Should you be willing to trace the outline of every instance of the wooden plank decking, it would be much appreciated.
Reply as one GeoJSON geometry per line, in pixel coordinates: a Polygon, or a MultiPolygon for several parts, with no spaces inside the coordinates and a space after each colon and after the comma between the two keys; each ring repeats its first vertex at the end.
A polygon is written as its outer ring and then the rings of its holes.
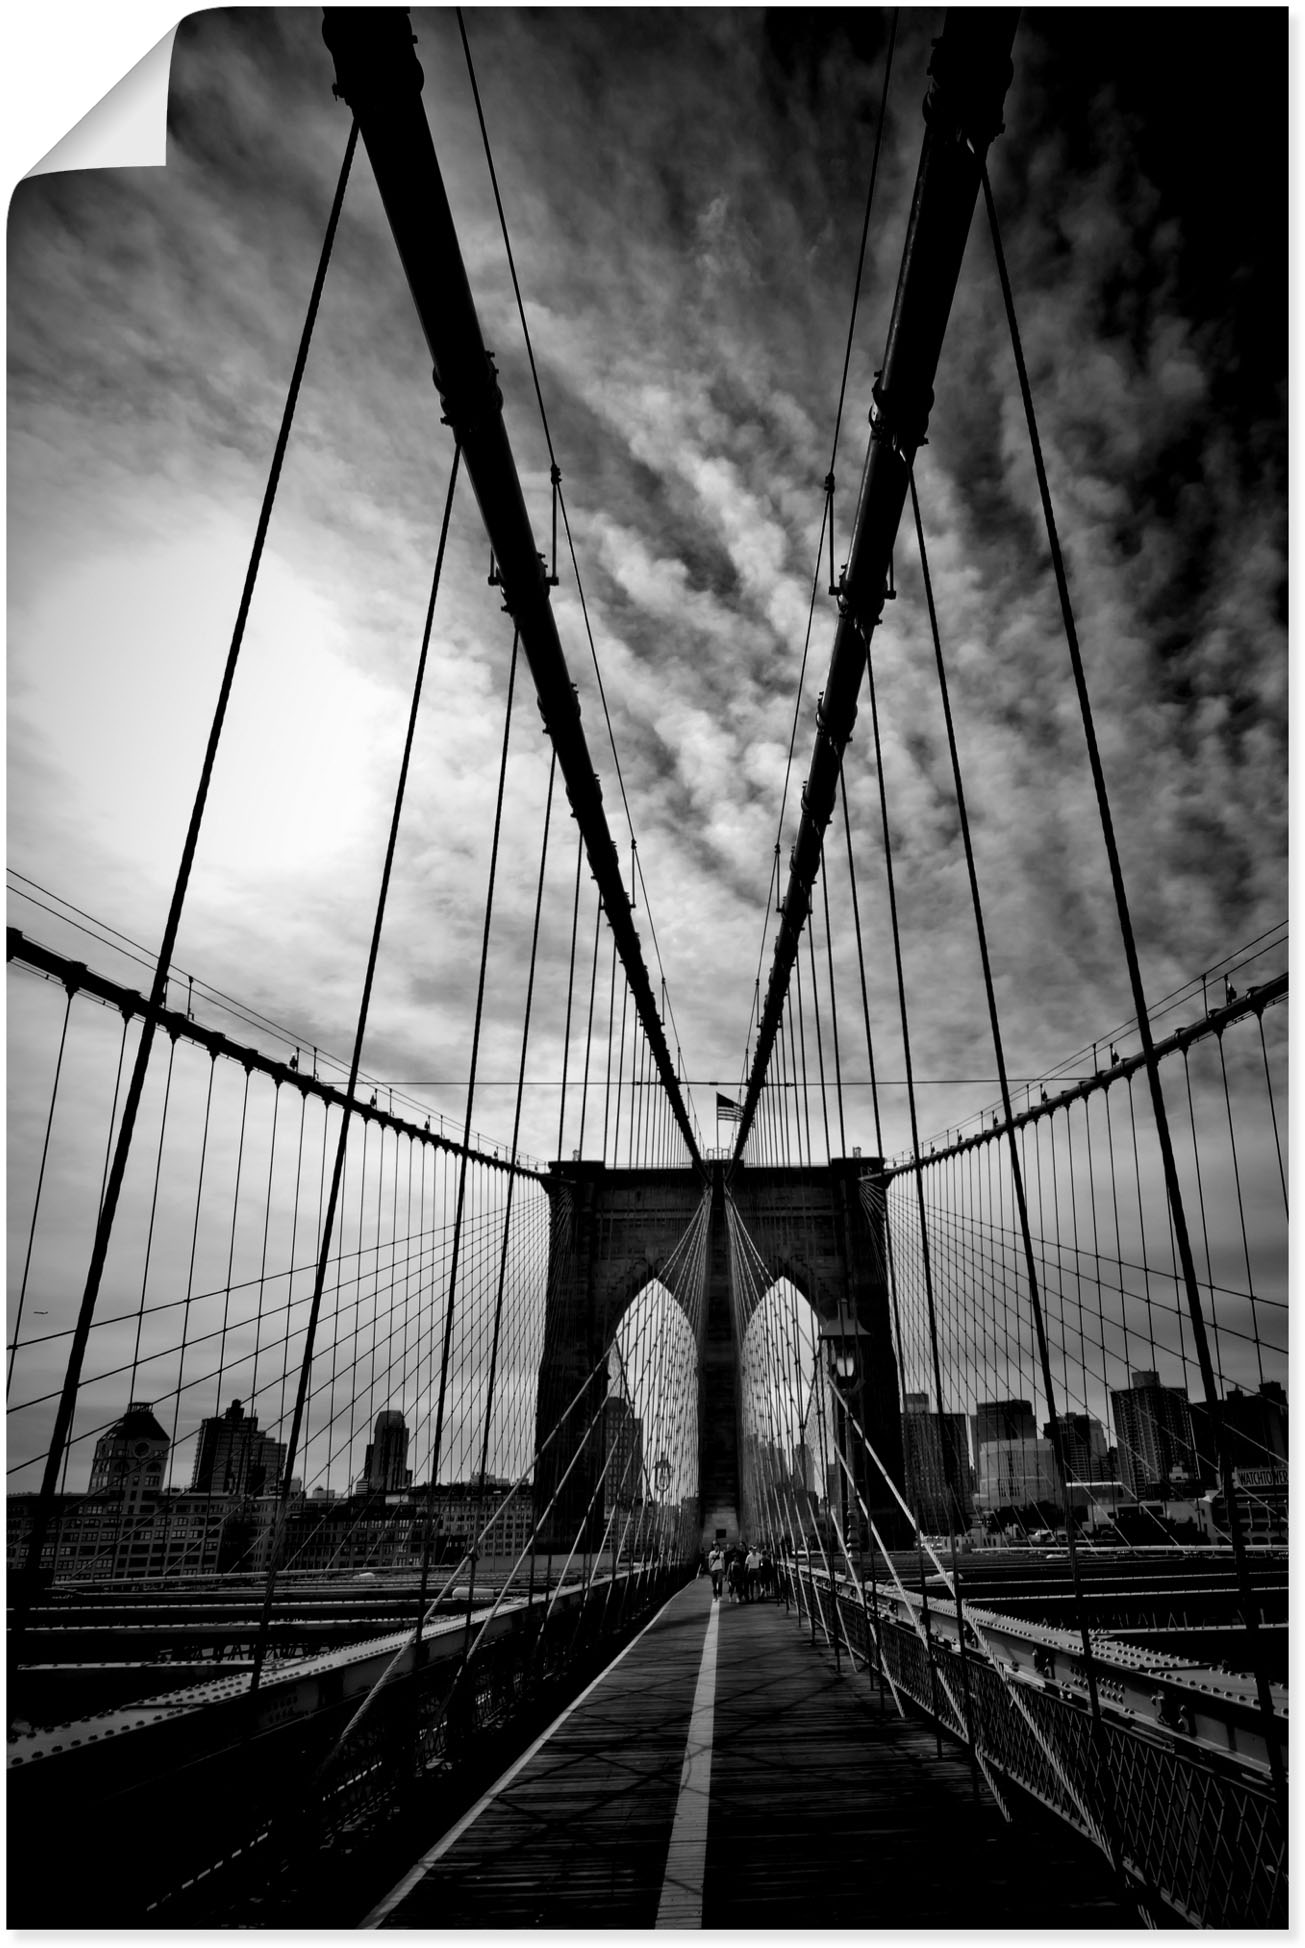
{"type": "Polygon", "coordinates": [[[1042,1821],[1034,1834],[1006,1825],[985,1789],[976,1792],[966,1757],[944,1744],[941,1760],[930,1732],[882,1707],[874,1686],[810,1645],[798,1621],[772,1602],[716,1607],[714,1703],[706,1712],[699,1681],[713,1606],[705,1577],[681,1591],[560,1723],[380,1906],[367,1925],[406,1928],[649,1928],[661,1925],[890,1928],[1125,1927],[1140,1925],[1136,1912],[1115,1902],[1105,1861],[1042,1821]],[[690,1766],[684,1761],[696,1693],[698,1709],[690,1766]],[[700,1749],[704,1723],[710,1732],[710,1751],[700,1749]],[[672,1828],[677,1840],[668,1884],[672,1828]]]}

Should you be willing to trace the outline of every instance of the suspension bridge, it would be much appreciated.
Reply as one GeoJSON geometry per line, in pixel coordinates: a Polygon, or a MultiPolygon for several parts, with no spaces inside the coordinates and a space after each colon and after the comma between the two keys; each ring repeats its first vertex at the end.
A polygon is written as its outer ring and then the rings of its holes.
{"type": "MultiPolygon", "coordinates": [[[[29,1925],[614,1925],[1285,1925],[1286,1912],[1286,929],[1265,932],[1162,996],[1148,993],[987,153],[1001,133],[1018,20],[1006,11],[953,11],[933,48],[909,216],[841,571],[830,464],[811,595],[829,591],[833,647],[818,703],[797,691],[811,741],[800,788],[785,786],[744,1060],[729,1084],[687,1072],[636,843],[618,846],[564,637],[562,583],[582,575],[497,179],[494,191],[549,456],[544,499],[524,480],[423,98],[424,74],[406,10],[327,8],[323,35],[350,124],[290,380],[161,943],[147,949],[15,872],[8,949],[11,1023],[38,1110],[10,1170],[9,1466],[11,1919],[29,1925]],[[179,967],[176,950],[211,784],[348,195],[366,161],[435,376],[443,510],[348,1054],[340,1057],[179,967]],[[947,613],[930,571],[926,432],[972,225],[990,238],[983,296],[1002,315],[1060,646],[1131,1012],[1035,1077],[1018,1070],[1003,1020],[1011,983],[971,827],[947,613]],[[483,629],[498,632],[497,775],[457,1112],[365,1068],[427,683],[467,490],[489,554],[483,629]],[[943,1131],[926,1125],[913,1058],[907,895],[884,753],[899,726],[876,651],[915,603],[945,735],[950,829],[991,1058],[994,1100],[943,1131]],[[515,1038],[504,1126],[484,1135],[489,1003],[510,987],[515,1038]],[[56,1884],[38,1865],[51,1824],[77,1826],[79,1872],[56,1884]],[[506,942],[495,898],[522,867],[533,924],[506,942]],[[884,1115],[888,1036],[906,1118],[884,1115]],[[548,1121],[526,1106],[550,1048],[548,1121]],[[522,751],[533,694],[547,755],[522,751]]],[[[490,173],[494,152],[462,31],[490,173]]]]}

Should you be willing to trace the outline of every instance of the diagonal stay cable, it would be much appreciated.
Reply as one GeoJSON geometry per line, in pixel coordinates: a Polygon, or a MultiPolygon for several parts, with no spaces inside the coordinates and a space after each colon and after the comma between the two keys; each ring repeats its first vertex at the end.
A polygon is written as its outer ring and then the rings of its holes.
{"type": "MultiPolygon", "coordinates": [[[[783,824],[787,803],[808,658],[815,601],[819,586],[826,532],[833,547],[833,493],[841,426],[854,341],[866,252],[878,173],[900,9],[893,10],[881,97],[849,317],[849,321],[826,480],[824,507],[816,549],[806,632],[798,681],[778,822],[772,874],[767,893],[766,916],[769,920],[771,889],[778,895],[783,824]]],[[[757,971],[759,980],[765,953],[766,930],[764,923],[757,971]]],[[[754,1005],[754,1018],[759,1012],[759,993],[754,1005]]]]}
{"type": "MultiPolygon", "coordinates": [[[[520,632],[514,628],[490,861],[468,1083],[466,1120],[469,1128],[473,1114],[476,1078],[505,789],[520,632]]],[[[460,1166],[455,1211],[453,1244],[448,1281],[440,1373],[430,1469],[432,1487],[437,1483],[441,1454],[460,1247],[467,1178],[467,1161],[464,1153],[460,1166]]]]}
{"type": "MultiPolygon", "coordinates": [[[[350,128],[268,476],[196,792],[156,964],[151,995],[153,1009],[162,1008],[208,794],[280,478],[358,137],[356,119],[350,128]]],[[[30,1536],[15,1627],[21,1634],[35,1589],[58,1476],[75,1409],[83,1357],[101,1284],[154,1039],[154,1021],[149,1013],[144,1018],[114,1154],[97,1222],[88,1272],[30,1536]]]]}
{"type": "Polygon", "coordinates": [[[1082,656],[1046,472],[1031,388],[986,161],[980,168],[980,177],[1062,616],[1063,625],[1111,879],[1124,954],[1147,1075],[1170,1215],[1181,1265],[1206,1407],[1216,1443],[1239,1588],[1245,1611],[1257,1691],[1279,1808],[1286,1815],[1286,1784],[1279,1745],[1273,1731],[1274,1709],[1260,1635],[1260,1606],[1254,1594],[1238,1510],[1238,1493],[1221,1399],[1218,1394],[1185,1207],[1142,977],[1138,950],[1082,656]]]}
{"type": "Polygon", "coordinates": [[[460,447],[455,444],[403,751],[397,783],[355,1033],[347,1095],[343,1104],[302,1358],[298,1386],[282,1476],[282,1487],[269,1549],[263,1614],[254,1654],[250,1690],[257,1691],[262,1668],[280,1555],[284,1545],[292,1476],[302,1430],[317,1327],[343,1177],[346,1150],[395,853],[419,711],[421,696],[459,471],[460,447]]]}
{"type": "MultiPolygon", "coordinates": [[[[966,863],[992,1039],[1007,1128],[1011,1176],[1017,1205],[1030,1302],[1035,1327],[1041,1376],[1049,1412],[1056,1469],[1067,1511],[1070,1505],[1063,1421],[1057,1410],[1040,1281],[1038,1277],[1020,1155],[1013,1122],[1013,1106],[971,830],[915,477],[912,467],[909,489],[951,764],[957,811],[966,863]]],[[[1077,1620],[1099,1766],[1109,1793],[1101,1808],[1113,1867],[1123,1881],[1123,1858],[1118,1822],[1117,1785],[1104,1732],[1095,1662],[1089,1633],[1081,1573],[1071,1521],[1067,1528],[1067,1544],[1077,1620]]],[[[920,1204],[921,1242],[925,1239],[922,1173],[917,1165],[914,1175],[920,1204]]]]}
{"type": "MultiPolygon", "coordinates": [[[[461,7],[455,10],[480,131],[541,422],[550,461],[550,477],[555,496],[555,510],[560,509],[579,601],[632,848],[632,883],[636,875],[644,891],[644,906],[664,988],[665,974],[637,852],[633,822],[573,536],[542,389],[495,164],[463,14],[461,7]]],[[[554,542],[556,538],[556,521],[554,517],[554,542]]]]}
{"type": "Polygon", "coordinates": [[[895,45],[901,9],[894,9],[889,38],[872,161],[862,228],[849,322],[829,464],[829,475],[834,475],[852,353],[866,251],[885,124],[895,45]]]}
{"type": "Polygon", "coordinates": [[[17,1309],[14,1322],[7,1377],[7,1391],[12,1388],[14,1364],[20,1340],[23,1313],[40,1210],[51,1136],[68,1033],[74,991],[70,986],[68,990],[50,1096],[49,1106],[38,1172],[17,1309]]]}
{"type": "MultiPolygon", "coordinates": [[[[514,1157],[519,1139],[536,972],[554,788],[557,764],[554,750],[550,763],[531,945],[511,1146],[514,1157]]],[[[490,1434],[500,1347],[502,1315],[513,1204],[514,1181],[510,1178],[502,1221],[502,1235],[496,1289],[489,1374],[487,1385],[478,1480],[483,1483],[487,1473],[490,1434]]],[[[472,1578],[474,1584],[474,1558],[472,1578]]]]}

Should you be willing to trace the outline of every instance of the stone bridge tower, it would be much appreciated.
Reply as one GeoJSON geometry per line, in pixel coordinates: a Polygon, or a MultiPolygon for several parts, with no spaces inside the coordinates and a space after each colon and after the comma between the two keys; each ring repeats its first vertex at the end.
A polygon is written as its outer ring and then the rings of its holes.
{"type": "MultiPolygon", "coordinates": [[[[707,1200],[699,1351],[699,1504],[702,1536],[738,1538],[741,1497],[738,1331],[746,1333],[752,1296],[731,1293],[727,1195],[758,1248],[772,1281],[788,1277],[808,1302],[826,1333],[854,1323],[859,1354],[854,1406],[884,1467],[901,1485],[902,1465],[898,1375],[891,1331],[885,1266],[883,1201],[862,1191],[873,1165],[851,1158],[820,1167],[785,1168],[709,1162],[702,1172],[680,1168],[619,1170],[590,1159],[551,1164],[547,1184],[551,1207],[549,1281],[537,1405],[537,1452],[582,1388],[584,1394],[536,1464],[535,1507],[541,1511],[557,1491],[557,1506],[540,1539],[569,1548],[592,1501],[602,1457],[595,1440],[577,1457],[584,1428],[593,1420],[599,1425],[607,1375],[600,1362],[626,1310],[650,1280],[656,1278],[687,1308],[694,1303],[694,1266],[675,1249],[707,1200]]],[[[896,1502],[859,1441],[849,1439],[846,1451],[861,1495],[886,1541],[906,1539],[896,1502]]],[[[602,1533],[601,1508],[596,1506],[583,1542],[595,1547],[602,1533]]]]}

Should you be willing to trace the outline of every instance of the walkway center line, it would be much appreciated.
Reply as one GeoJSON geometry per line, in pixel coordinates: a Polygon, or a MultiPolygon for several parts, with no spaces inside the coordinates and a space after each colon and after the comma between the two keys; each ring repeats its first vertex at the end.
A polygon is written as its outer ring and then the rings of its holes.
{"type": "Polygon", "coordinates": [[[696,1687],[656,1927],[701,1928],[710,1791],[719,1614],[721,1605],[717,1599],[711,1607],[696,1687]]]}
{"type": "Polygon", "coordinates": [[[359,1925],[362,1930],[379,1928],[385,1919],[438,1861],[512,1782],[526,1765],[656,1624],[676,1597],[672,1596],[612,1661],[584,1689],[435,1845],[422,1856],[400,1881],[367,1915],[359,1925]]]}

